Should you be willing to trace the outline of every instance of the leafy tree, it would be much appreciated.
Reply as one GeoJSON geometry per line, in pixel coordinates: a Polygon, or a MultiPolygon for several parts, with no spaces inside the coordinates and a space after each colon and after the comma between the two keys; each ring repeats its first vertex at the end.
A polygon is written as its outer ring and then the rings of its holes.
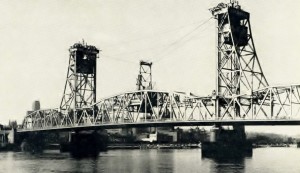
{"type": "Polygon", "coordinates": [[[13,121],[9,120],[9,125],[7,125],[11,128],[16,129],[17,127],[17,121],[15,120],[11,120],[13,121]]]}

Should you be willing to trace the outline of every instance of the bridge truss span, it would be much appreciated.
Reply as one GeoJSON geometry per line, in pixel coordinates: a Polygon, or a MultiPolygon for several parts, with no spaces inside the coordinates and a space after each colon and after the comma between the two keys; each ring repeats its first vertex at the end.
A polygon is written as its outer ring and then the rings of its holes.
{"type": "Polygon", "coordinates": [[[181,122],[190,123],[197,125],[205,124],[205,122],[215,122],[222,121],[224,122],[229,121],[243,123],[242,121],[271,121],[276,120],[276,122],[290,120],[300,120],[300,85],[293,85],[289,86],[266,87],[262,89],[256,90],[248,94],[243,94],[222,100],[228,102],[228,106],[225,110],[222,116],[215,116],[215,96],[200,97],[190,93],[147,90],[140,90],[131,92],[127,92],[103,99],[93,105],[78,109],[61,110],[57,109],[38,110],[26,116],[23,122],[23,130],[44,130],[56,128],[66,128],[88,126],[104,126],[117,127],[122,124],[126,124],[132,126],[144,124],[163,125],[180,123],[181,122]],[[241,114],[235,117],[234,110],[237,105],[241,108],[241,114]]]}
{"type": "Polygon", "coordinates": [[[260,89],[255,90],[251,93],[249,93],[238,95],[234,95],[229,98],[224,98],[220,101],[226,102],[226,107],[224,106],[225,111],[219,119],[237,119],[256,120],[293,119],[300,119],[300,85],[292,85],[290,86],[270,86],[260,89]],[[235,111],[236,107],[239,107],[241,112],[239,116],[236,116],[235,111]]]}
{"type": "Polygon", "coordinates": [[[253,97],[255,98],[256,110],[253,110],[253,115],[252,113],[253,118],[255,118],[260,115],[263,114],[266,118],[271,119],[293,119],[300,118],[299,116],[300,106],[300,85],[293,85],[289,86],[270,86],[253,92],[253,97]]]}
{"type": "Polygon", "coordinates": [[[140,90],[138,91],[128,92],[103,99],[96,103],[88,107],[75,109],[63,110],[56,109],[40,110],[33,112],[27,116],[25,118],[23,122],[23,129],[41,129],[57,127],[72,127],[86,125],[117,124],[122,123],[137,123],[158,122],[184,121],[207,120],[213,120],[214,118],[212,97],[198,97],[191,94],[187,94],[183,92],[174,92],[145,90],[140,90]]]}

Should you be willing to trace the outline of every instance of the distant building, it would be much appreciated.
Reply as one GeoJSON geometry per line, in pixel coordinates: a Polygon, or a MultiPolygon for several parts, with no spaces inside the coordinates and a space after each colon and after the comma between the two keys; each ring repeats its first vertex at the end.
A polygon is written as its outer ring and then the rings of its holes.
{"type": "Polygon", "coordinates": [[[40,102],[36,100],[36,101],[33,102],[32,107],[32,111],[35,111],[40,110],[40,102]]]}
{"type": "Polygon", "coordinates": [[[1,125],[3,128],[0,129],[0,149],[5,147],[9,144],[13,144],[14,142],[14,130],[12,129],[8,129],[8,128],[1,125]]]}
{"type": "Polygon", "coordinates": [[[120,128],[116,129],[107,129],[107,133],[112,134],[118,134],[126,136],[128,135],[132,135],[132,129],[130,128],[120,128]]]}
{"type": "Polygon", "coordinates": [[[107,133],[114,137],[115,138],[120,138],[118,139],[113,139],[116,140],[120,140],[124,142],[126,142],[126,138],[130,140],[134,139],[136,141],[164,143],[177,142],[178,140],[178,129],[174,130],[174,128],[172,127],[145,127],[143,128],[129,128],[111,129],[107,129],[107,133]]]}
{"type": "Polygon", "coordinates": [[[148,132],[144,133],[137,134],[137,136],[138,140],[143,141],[152,142],[163,143],[178,142],[178,132],[176,129],[175,131],[173,127],[161,127],[153,128],[152,126],[148,132]]]}
{"type": "Polygon", "coordinates": [[[35,111],[40,110],[40,101],[37,100],[33,102],[32,105],[32,110],[27,111],[26,114],[27,115],[28,115],[34,112],[35,111]]]}

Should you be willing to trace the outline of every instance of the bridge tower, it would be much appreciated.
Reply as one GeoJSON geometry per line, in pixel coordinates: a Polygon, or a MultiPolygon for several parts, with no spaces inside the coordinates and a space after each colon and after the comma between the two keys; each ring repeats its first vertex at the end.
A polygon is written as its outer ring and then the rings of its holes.
{"type": "MultiPolygon", "coordinates": [[[[242,9],[236,0],[231,0],[229,4],[219,3],[216,7],[209,9],[216,20],[217,46],[216,72],[217,76],[216,85],[216,90],[214,95],[215,103],[215,117],[217,120],[221,120],[225,117],[232,119],[246,117],[249,111],[254,111],[253,105],[256,104],[258,96],[253,96],[253,91],[269,86],[265,77],[258,59],[253,40],[250,23],[250,14],[242,9]]],[[[217,154],[226,155],[234,153],[241,154],[252,154],[252,144],[246,140],[245,127],[242,125],[234,125],[232,130],[226,130],[219,126],[212,128],[211,131],[210,142],[204,143],[202,149],[202,154],[204,155],[217,154]]]]}
{"type": "Polygon", "coordinates": [[[89,45],[82,43],[76,43],[70,47],[69,52],[70,52],[68,69],[66,82],[65,84],[64,93],[61,101],[60,108],[63,111],[68,111],[71,109],[76,109],[85,107],[90,105],[96,102],[96,73],[97,61],[99,50],[95,46],[89,45]]]}
{"type": "Polygon", "coordinates": [[[237,117],[242,118],[248,112],[253,109],[251,107],[253,99],[251,98],[253,89],[254,90],[269,86],[263,72],[255,49],[250,23],[250,14],[242,9],[241,8],[237,1],[232,0],[227,4],[221,3],[210,10],[213,16],[216,20],[217,42],[217,63],[216,72],[217,76],[215,98],[215,113],[216,119],[221,119],[226,116],[233,118],[237,117]],[[246,94],[250,97],[240,97],[241,94],[246,94]],[[241,109],[243,109],[243,114],[241,113],[241,109]]]}
{"type": "Polygon", "coordinates": [[[137,90],[142,90],[146,89],[147,90],[151,90],[153,89],[152,82],[152,62],[140,61],[140,65],[139,74],[137,80],[137,90]]]}
{"type": "MultiPolygon", "coordinates": [[[[151,90],[153,89],[152,82],[152,62],[149,62],[141,60],[139,64],[139,73],[137,77],[137,82],[136,84],[137,90],[151,90]]],[[[154,131],[156,131],[156,128],[149,127],[147,128],[133,128],[131,129],[133,133],[133,134],[138,136],[142,134],[149,134],[154,131]]],[[[147,116],[146,114],[145,116],[147,116]]],[[[145,110],[146,112],[146,109],[145,110]]]]}
{"type": "MultiPolygon", "coordinates": [[[[66,81],[63,95],[60,106],[61,113],[69,118],[63,118],[67,125],[70,123],[74,125],[81,123],[79,116],[82,112],[81,108],[88,108],[94,103],[96,103],[96,77],[97,61],[99,50],[94,46],[83,43],[76,43],[70,47],[69,51],[70,55],[66,81]]],[[[98,131],[87,132],[81,131],[76,131],[73,133],[69,132],[71,137],[67,148],[69,148],[71,155],[76,157],[89,156],[98,156],[99,152],[104,148],[106,148],[107,141],[105,140],[106,136],[98,133],[98,131]]]]}

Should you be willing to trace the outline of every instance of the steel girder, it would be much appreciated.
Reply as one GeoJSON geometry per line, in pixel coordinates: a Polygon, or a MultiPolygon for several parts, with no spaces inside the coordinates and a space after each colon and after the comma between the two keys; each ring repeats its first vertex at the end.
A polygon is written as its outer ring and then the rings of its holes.
{"type": "Polygon", "coordinates": [[[153,122],[161,122],[170,123],[174,122],[199,121],[209,121],[246,120],[300,120],[300,85],[267,87],[252,92],[248,94],[238,95],[228,98],[229,103],[225,110],[221,116],[216,116],[215,111],[215,96],[199,97],[181,92],[173,92],[146,90],[128,92],[103,99],[96,103],[86,108],[74,109],[68,111],[56,109],[40,110],[33,112],[25,117],[23,124],[23,129],[44,129],[83,126],[90,126],[110,124],[115,125],[127,123],[128,124],[137,124],[153,122]],[[241,114],[237,117],[234,111],[236,104],[241,108],[241,114]]]}
{"type": "Polygon", "coordinates": [[[256,90],[251,93],[247,94],[236,95],[227,99],[229,103],[226,107],[224,112],[217,119],[221,120],[232,119],[258,120],[276,120],[280,119],[284,120],[288,119],[295,120],[300,119],[300,94],[299,96],[300,85],[293,85],[289,86],[270,86],[260,89],[256,90]],[[237,106],[240,108],[241,112],[238,116],[235,113],[235,107],[237,106]]]}
{"type": "Polygon", "coordinates": [[[110,97],[102,100],[86,108],[70,109],[68,111],[64,110],[54,109],[41,110],[35,111],[25,117],[23,123],[23,129],[30,129],[35,128],[40,129],[58,127],[66,127],[84,125],[94,125],[112,123],[118,124],[119,123],[136,123],[154,121],[164,121],[168,122],[173,121],[186,121],[215,119],[214,118],[212,97],[204,97],[202,98],[194,96],[181,92],[171,92],[147,90],[139,90],[141,91],[128,92],[110,97]]]}

